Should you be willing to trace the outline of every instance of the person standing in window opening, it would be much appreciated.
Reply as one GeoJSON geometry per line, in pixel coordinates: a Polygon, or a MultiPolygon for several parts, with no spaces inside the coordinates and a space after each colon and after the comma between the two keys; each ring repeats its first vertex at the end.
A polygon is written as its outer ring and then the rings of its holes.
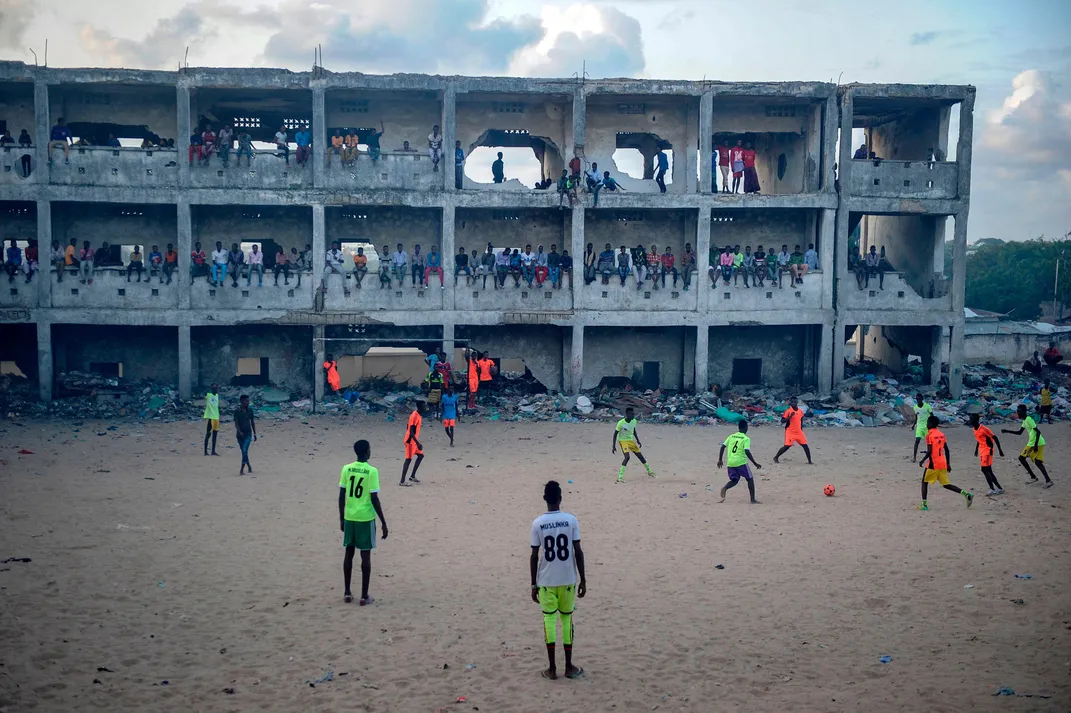
{"type": "Polygon", "coordinates": [[[730,149],[729,153],[731,166],[733,174],[732,189],[733,194],[739,194],[744,171],[744,150],[742,146],[742,141],[738,140],[735,146],[730,149]]]}
{"type": "Polygon", "coordinates": [[[381,138],[385,132],[385,127],[381,118],[381,130],[377,132],[373,129],[369,134],[365,142],[368,147],[368,155],[372,161],[378,161],[381,154],[381,138]]]}
{"type": "Polygon", "coordinates": [[[290,152],[287,131],[285,125],[279,128],[275,135],[275,141],[277,148],[282,154],[285,160],[286,167],[290,167],[289,156],[290,152]]]}
{"type": "MultiPolygon", "coordinates": [[[[463,178],[465,158],[465,153],[459,140],[455,142],[454,157],[455,155],[455,188],[460,191],[463,187],[463,178]]],[[[409,150],[407,148],[403,150],[409,150]]]]}
{"type": "Polygon", "coordinates": [[[433,163],[433,171],[438,171],[442,153],[443,136],[438,125],[434,125],[431,132],[428,137],[429,156],[433,163]]]}
{"type": "Polygon", "coordinates": [[[760,193],[760,186],[756,166],[756,153],[751,142],[748,142],[743,152],[744,174],[744,193],[749,194],[753,193],[756,194],[760,193]]]}
{"type": "Polygon", "coordinates": [[[730,193],[729,184],[730,162],[730,150],[727,144],[716,145],[716,149],[718,156],[718,165],[722,179],[722,192],[726,193],[730,193]]]}
{"type": "Polygon", "coordinates": [[[669,161],[664,149],[660,146],[656,155],[657,165],[657,171],[655,179],[661,193],[666,193],[667,190],[664,178],[669,168],[669,161]]]}
{"type": "Polygon", "coordinates": [[[252,442],[257,440],[254,413],[250,406],[248,395],[242,393],[239,405],[234,414],[234,421],[236,429],[236,438],[241,451],[242,461],[240,475],[244,475],[247,467],[249,473],[254,472],[249,457],[249,449],[252,442]]]}
{"type": "Polygon", "coordinates": [[[218,135],[217,142],[217,150],[222,164],[224,168],[228,168],[229,164],[229,156],[233,148],[233,131],[230,125],[224,125],[221,129],[218,135]]]}
{"type": "Polygon", "coordinates": [[[34,145],[31,137],[26,129],[22,129],[18,140],[19,148],[24,151],[20,159],[22,174],[22,178],[28,178],[31,172],[32,156],[28,151],[34,145]]]}
{"type": "Polygon", "coordinates": [[[311,153],[312,137],[308,123],[303,123],[300,129],[295,133],[296,153],[296,161],[297,165],[303,167],[306,163],[311,153]]]}
{"type": "Polygon", "coordinates": [[[497,159],[493,162],[491,167],[493,180],[494,184],[500,184],[505,181],[504,172],[503,152],[497,152],[497,159]]]}
{"type": "Polygon", "coordinates": [[[238,145],[236,155],[236,165],[240,168],[241,164],[240,162],[243,155],[247,157],[247,168],[251,168],[251,162],[254,153],[251,136],[246,129],[243,128],[238,135],[237,141],[238,145]]]}
{"type": "Polygon", "coordinates": [[[332,354],[327,354],[323,365],[326,375],[326,381],[332,392],[338,392],[341,386],[340,377],[337,368],[337,363],[332,354]]]}

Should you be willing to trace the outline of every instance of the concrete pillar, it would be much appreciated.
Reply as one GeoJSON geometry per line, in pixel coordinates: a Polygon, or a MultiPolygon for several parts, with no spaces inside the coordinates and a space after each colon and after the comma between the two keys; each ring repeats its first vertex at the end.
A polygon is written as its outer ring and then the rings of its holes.
{"type": "MultiPolygon", "coordinates": [[[[49,88],[47,84],[38,80],[34,85],[34,113],[35,117],[33,138],[35,139],[35,156],[31,181],[45,184],[49,182],[49,169],[48,164],[49,156],[48,145],[51,127],[50,121],[49,88]]],[[[39,249],[42,255],[46,254],[44,249],[51,244],[39,242],[39,249]]]]}
{"type": "Polygon", "coordinates": [[[192,360],[191,327],[187,325],[178,325],[178,388],[180,401],[189,401],[192,394],[192,360]]]}
{"type": "Polygon", "coordinates": [[[709,385],[709,326],[701,323],[697,328],[696,337],[695,360],[695,389],[697,393],[707,392],[709,385]]]}
{"type": "Polygon", "coordinates": [[[822,180],[821,189],[833,192],[834,188],[835,173],[833,167],[836,162],[838,116],[836,95],[834,94],[827,99],[823,109],[822,174],[822,180]]]}
{"type": "Polygon", "coordinates": [[[965,210],[953,216],[954,221],[953,240],[954,238],[952,281],[952,310],[957,321],[963,319],[963,309],[965,305],[966,251],[967,243],[967,211],[965,210]]]}
{"type": "Polygon", "coordinates": [[[844,330],[846,325],[838,318],[834,323],[832,338],[832,369],[831,388],[836,388],[844,379],[844,363],[845,353],[844,330]]]}
{"type": "MultiPolygon", "coordinates": [[[[176,139],[177,159],[179,174],[179,186],[184,187],[190,186],[189,141],[192,133],[191,108],[191,89],[187,86],[179,84],[176,89],[177,113],[177,134],[176,139]]],[[[184,252],[178,252],[182,258],[188,260],[189,254],[189,248],[184,252]]],[[[180,259],[180,266],[184,264],[180,259]]]]}
{"type": "Polygon", "coordinates": [[[314,370],[315,375],[313,380],[314,386],[314,402],[318,405],[323,402],[325,391],[325,382],[326,374],[323,368],[326,352],[326,344],[324,340],[325,334],[325,327],[322,325],[317,325],[313,327],[313,338],[314,370]]]}
{"type": "Polygon", "coordinates": [[[37,341],[39,389],[40,400],[47,402],[52,400],[54,363],[53,358],[51,332],[51,323],[39,318],[36,325],[37,341]]]}
{"type": "Polygon", "coordinates": [[[812,104],[807,124],[804,188],[805,193],[816,192],[820,189],[823,149],[822,138],[823,130],[823,113],[821,104],[812,104]]]}
{"type": "Polygon", "coordinates": [[[326,131],[325,89],[316,87],[312,92],[312,123],[313,141],[312,145],[313,185],[317,188],[323,187],[325,171],[325,151],[330,142],[326,131]]]}
{"type": "Polygon", "coordinates": [[[821,279],[822,283],[822,309],[833,309],[834,279],[835,271],[834,267],[836,238],[837,211],[831,209],[819,210],[818,223],[818,240],[819,266],[822,271],[821,279]]]}
{"type": "Polygon", "coordinates": [[[444,88],[442,104],[442,115],[440,125],[443,137],[443,156],[440,165],[440,170],[442,174],[443,185],[446,191],[455,191],[454,151],[457,131],[456,124],[456,99],[457,93],[456,84],[452,81],[444,88]]]}
{"type": "Polygon", "coordinates": [[[580,84],[576,89],[573,95],[572,116],[572,124],[573,146],[574,150],[580,149],[582,156],[586,141],[586,96],[583,84],[580,84]]]}
{"type": "MultiPolygon", "coordinates": [[[[693,289],[703,294],[707,280],[707,273],[709,265],[709,250],[711,242],[711,210],[709,206],[703,206],[698,209],[695,247],[697,255],[697,264],[698,274],[693,284],[693,289]]],[[[704,299],[699,297],[699,304],[704,305],[704,299]]],[[[700,312],[704,311],[703,307],[700,307],[700,312]]]]}
{"type": "Polygon", "coordinates": [[[444,322],[443,327],[442,351],[447,355],[447,359],[452,361],[454,357],[455,345],[455,324],[452,322],[444,322]]]}
{"type": "MultiPolygon", "coordinates": [[[[178,264],[177,273],[174,278],[177,284],[179,309],[185,310],[190,308],[191,288],[189,274],[193,245],[191,204],[186,200],[180,199],[176,206],[177,212],[177,233],[176,248],[178,255],[178,264]]],[[[183,165],[181,160],[178,165],[183,165]]]]}
{"type": "Polygon", "coordinates": [[[702,142],[698,135],[699,129],[699,108],[691,103],[685,111],[686,143],[685,160],[683,167],[685,172],[683,177],[679,177],[679,172],[676,159],[674,163],[673,180],[676,185],[684,184],[686,193],[697,193],[699,154],[702,148],[702,142]]]}
{"type": "Polygon", "coordinates": [[[939,109],[939,122],[937,147],[947,158],[948,154],[948,147],[951,110],[952,106],[944,106],[939,109]]]}
{"type": "Polygon", "coordinates": [[[964,353],[964,329],[960,326],[951,326],[950,331],[949,356],[949,390],[953,398],[960,398],[962,394],[964,353]]]}
{"type": "Polygon", "coordinates": [[[571,356],[569,367],[570,379],[570,390],[572,394],[579,394],[582,388],[584,345],[584,325],[575,323],[572,327],[571,356]]]}
{"type": "Polygon", "coordinates": [[[313,259],[313,281],[314,291],[322,284],[327,249],[326,240],[325,217],[325,208],[323,204],[312,204],[313,216],[313,232],[312,237],[313,259]]]}
{"type": "Polygon", "coordinates": [[[932,327],[930,330],[931,334],[929,354],[923,354],[923,365],[924,373],[928,370],[929,382],[930,385],[936,387],[941,381],[942,327],[932,327]]]}
{"type": "Polygon", "coordinates": [[[56,278],[51,275],[51,264],[50,260],[52,236],[51,203],[46,200],[39,200],[36,204],[36,238],[38,243],[39,257],[39,271],[37,276],[38,304],[41,308],[50,308],[52,304],[51,295],[52,285],[56,283],[56,278]]]}
{"type": "Polygon", "coordinates": [[[960,114],[959,137],[957,146],[958,182],[958,199],[969,201],[972,157],[973,133],[973,116],[975,100],[975,91],[971,90],[960,105],[960,114]]]}
{"type": "Polygon", "coordinates": [[[699,117],[699,135],[698,139],[699,155],[699,193],[711,193],[713,176],[713,166],[712,161],[713,151],[712,142],[713,102],[713,91],[708,91],[700,96],[699,117]]]}
{"type": "MultiPolygon", "coordinates": [[[[453,310],[455,302],[454,267],[454,256],[457,251],[455,237],[455,206],[451,203],[444,206],[442,211],[441,242],[440,248],[442,257],[441,262],[444,273],[445,287],[443,298],[443,310],[453,310]]],[[[483,252],[477,245],[478,251],[483,252]]]]}
{"type": "Polygon", "coordinates": [[[932,255],[932,272],[935,277],[943,275],[945,267],[944,262],[944,247],[948,216],[934,216],[934,235],[932,255]]]}
{"type": "Polygon", "coordinates": [[[819,393],[824,393],[830,391],[832,387],[832,371],[834,335],[834,325],[826,323],[820,327],[820,337],[818,347],[818,354],[816,380],[819,393]]]}
{"type": "Polygon", "coordinates": [[[584,272],[584,258],[586,250],[585,229],[586,212],[582,201],[578,201],[577,205],[573,207],[571,214],[571,239],[569,248],[573,261],[573,297],[574,309],[580,309],[588,303],[586,300],[587,292],[585,288],[583,276],[584,272]]]}
{"type": "MultiPolygon", "coordinates": [[[[840,135],[839,158],[839,178],[841,202],[842,209],[848,193],[853,152],[852,145],[853,105],[853,100],[850,88],[843,88],[840,97],[840,135]]],[[[837,239],[841,239],[839,233],[837,239]]],[[[846,239],[846,235],[842,237],[846,239]]]]}

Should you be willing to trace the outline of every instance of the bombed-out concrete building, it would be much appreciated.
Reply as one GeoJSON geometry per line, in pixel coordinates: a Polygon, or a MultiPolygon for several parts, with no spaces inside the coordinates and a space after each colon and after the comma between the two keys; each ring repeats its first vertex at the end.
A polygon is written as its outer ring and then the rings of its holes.
{"type": "Polygon", "coordinates": [[[531,79],[192,68],[171,72],[106,69],[53,69],[0,62],[0,128],[15,140],[0,146],[0,237],[23,250],[36,240],[40,270],[28,283],[20,272],[0,286],[0,358],[39,384],[42,399],[51,399],[55,375],[74,368],[175,383],[182,397],[240,375],[323,396],[322,355],[359,355],[376,346],[416,346],[426,351],[469,344],[497,358],[519,359],[551,390],[593,389],[606,377],[626,377],[642,388],[705,389],[710,385],[749,384],[827,390],[843,378],[846,359],[877,358],[898,369],[915,356],[933,384],[941,379],[941,353],[950,354],[949,387],[958,392],[963,349],[963,303],[974,89],[966,86],[846,85],[807,82],[747,83],[716,81],[531,79]],[[487,252],[528,246],[571,256],[574,270],[557,285],[515,279],[454,279],[455,256],[463,249],[472,267],[487,252]],[[813,249],[811,270],[797,283],[789,274],[754,285],[712,283],[707,268],[720,269],[721,247],[764,247],[774,262],[783,245],[813,249]],[[589,244],[596,266],[605,247],[671,249],[678,274],[662,284],[602,269],[584,279],[589,244]],[[265,275],[212,281],[211,257],[217,243],[262,252],[265,275]],[[79,252],[87,240],[99,254],[91,278],[51,260],[53,244],[79,252]],[[446,280],[431,273],[429,288],[413,285],[412,257],[416,246],[440,254],[446,280]],[[736,147],[749,151],[746,194],[722,191],[739,167],[719,158],[736,147]],[[576,157],[582,172],[575,203],[559,195],[554,184],[576,157]],[[178,254],[171,280],[147,273],[151,248],[178,254]],[[205,160],[203,134],[231,127],[226,164],[219,152],[205,160]],[[887,254],[880,287],[860,255],[874,245],[887,254]],[[943,240],[950,227],[956,241],[951,281],[944,279],[943,240]],[[139,245],[148,279],[137,282],[126,270],[139,245]],[[611,175],[615,188],[585,190],[588,172],[611,175]],[[352,259],[359,247],[369,262],[359,289],[352,259]],[[279,250],[291,259],[281,279],[272,273],[279,250]],[[399,244],[410,260],[402,271],[391,268],[399,244]],[[485,169],[500,150],[508,157],[503,171],[485,169]],[[958,136],[948,145],[952,112],[958,113],[958,136]],[[190,270],[198,244],[208,264],[190,270]],[[862,154],[853,143],[853,131],[866,137],[862,154]]]}

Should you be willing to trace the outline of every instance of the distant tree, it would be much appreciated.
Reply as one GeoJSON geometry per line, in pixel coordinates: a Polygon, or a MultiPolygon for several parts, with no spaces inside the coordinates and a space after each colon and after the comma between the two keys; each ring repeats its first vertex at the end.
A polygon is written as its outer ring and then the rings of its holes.
{"type": "MultiPolygon", "coordinates": [[[[1052,302],[1057,259],[1061,261],[1059,289],[1055,297],[1061,306],[1071,298],[1071,241],[1065,240],[1052,241],[1040,239],[1020,242],[1006,242],[995,239],[985,239],[973,244],[966,264],[966,306],[1002,313],[1012,313],[1013,317],[1020,319],[1035,319],[1040,315],[1042,302],[1052,302]]],[[[951,260],[946,243],[946,272],[950,273],[951,260]]]]}

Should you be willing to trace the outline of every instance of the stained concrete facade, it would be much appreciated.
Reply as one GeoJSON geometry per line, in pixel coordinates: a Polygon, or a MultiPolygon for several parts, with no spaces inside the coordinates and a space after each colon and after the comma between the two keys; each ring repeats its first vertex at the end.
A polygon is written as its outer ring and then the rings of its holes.
{"type": "MultiPolygon", "coordinates": [[[[0,290],[0,320],[20,342],[35,336],[37,362],[22,370],[38,376],[42,398],[51,398],[54,374],[73,365],[69,343],[110,335],[111,360],[138,363],[142,333],[162,342],[155,367],[171,370],[184,398],[209,381],[233,378],[238,358],[267,357],[270,380],[298,392],[323,393],[321,357],[355,329],[385,343],[477,347],[502,358],[520,358],[550,388],[576,391],[617,376],[672,389],[747,382],[827,389],[843,377],[846,339],[858,324],[908,329],[916,350],[939,355],[941,328],[950,328],[951,388],[958,392],[974,91],[972,87],[606,80],[487,78],[213,69],[172,72],[43,68],[0,62],[0,118],[16,136],[26,123],[35,146],[0,152],[0,238],[37,241],[44,257],[52,240],[109,241],[126,257],[132,245],[175,244],[180,264],[172,283],[127,281],[121,267],[99,269],[92,285],[46,273],[0,290]],[[455,186],[454,141],[468,154],[477,146],[530,146],[548,177],[555,177],[574,155],[611,173],[627,191],[601,194],[597,208],[586,191],[575,205],[560,207],[556,191],[474,182],[463,172],[460,190],[455,186]],[[710,246],[763,244],[768,249],[814,243],[820,267],[799,285],[712,286],[707,273],[710,246]],[[489,243],[496,249],[553,244],[572,253],[575,270],[557,287],[453,279],[453,259],[459,247],[483,253],[489,243]],[[697,252],[689,289],[617,280],[585,282],[582,264],[587,244],[672,247],[680,264],[686,244],[697,252]],[[190,284],[188,256],[196,240],[209,253],[217,240],[267,247],[265,283],[211,286],[200,276],[190,284]],[[228,123],[245,127],[259,144],[249,165],[189,162],[190,134],[228,123]],[[427,290],[406,279],[380,282],[378,254],[399,244],[411,254],[415,245],[438,247],[446,274],[441,289],[434,274],[427,290]],[[886,245],[898,274],[887,276],[885,290],[859,290],[848,267],[849,234],[862,222],[869,237],[886,245]],[[60,115],[84,135],[175,138],[175,149],[72,147],[68,163],[42,141],[60,115]],[[713,148],[738,142],[754,147],[761,194],[723,194],[713,148]],[[353,274],[323,274],[331,241],[368,251],[370,272],[359,290],[353,274]],[[275,248],[313,249],[312,267],[276,286],[269,270],[275,248]],[[951,216],[956,244],[952,282],[938,283],[941,235],[951,216]],[[362,137],[355,159],[346,165],[325,149],[342,129],[362,137]],[[863,127],[883,162],[852,160],[851,129],[863,127]],[[667,193],[660,193],[653,178],[658,147],[673,152],[667,193]],[[930,147],[949,156],[949,114],[958,104],[960,120],[954,161],[930,161],[930,147]],[[626,148],[644,157],[643,177],[625,176],[613,156],[626,148]],[[313,136],[309,160],[298,163],[292,131],[308,123],[313,136]],[[443,153],[437,172],[427,147],[433,124],[441,127],[443,153]],[[289,165],[270,137],[281,125],[291,133],[289,165]],[[383,131],[378,157],[365,144],[371,130],[383,131]],[[20,154],[29,152],[33,171],[23,177],[20,154]]],[[[22,362],[34,351],[13,349],[22,362]]]]}

